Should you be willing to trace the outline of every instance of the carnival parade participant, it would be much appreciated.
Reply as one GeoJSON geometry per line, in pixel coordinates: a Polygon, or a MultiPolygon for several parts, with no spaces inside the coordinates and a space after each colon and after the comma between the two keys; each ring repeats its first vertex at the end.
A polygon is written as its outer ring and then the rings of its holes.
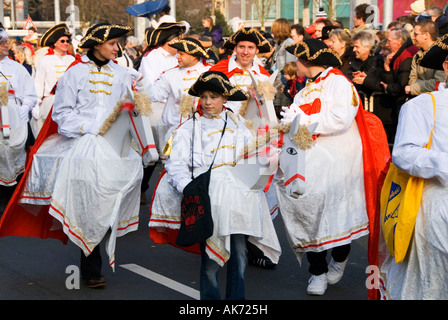
{"type": "MultiPolygon", "coordinates": [[[[229,38],[223,45],[227,50],[233,50],[233,55],[226,60],[221,60],[209,69],[212,70],[223,72],[229,79],[232,84],[240,88],[246,92],[248,92],[249,87],[253,87],[253,82],[248,70],[252,72],[256,82],[267,81],[270,75],[268,71],[255,60],[257,54],[262,53],[271,52],[273,48],[257,29],[242,27],[232,35],[229,38]]],[[[263,268],[273,268],[276,266],[265,256],[248,242],[248,251],[249,263],[263,268]]],[[[245,117],[246,113],[247,101],[228,101],[226,107],[230,109],[235,113],[245,117]]],[[[271,188],[268,194],[268,199],[269,205],[273,213],[272,216],[275,217],[277,213],[277,200],[274,193],[271,188]]]]}
{"type": "Polygon", "coordinates": [[[32,111],[33,118],[30,123],[35,138],[38,134],[46,118],[54,100],[54,95],[51,93],[55,85],[61,76],[75,59],[73,55],[68,52],[71,40],[71,35],[68,26],[64,23],[53,26],[42,35],[39,41],[40,47],[49,47],[48,51],[45,56],[39,59],[36,69],[34,80],[34,84],[38,95],[38,102],[34,107],[32,111]]]}
{"type": "MultiPolygon", "coordinates": [[[[157,28],[145,34],[147,46],[137,70],[143,75],[146,87],[145,91],[149,97],[151,88],[154,83],[160,76],[163,72],[172,68],[176,67],[178,63],[176,57],[177,49],[169,45],[170,41],[175,40],[187,32],[189,27],[186,22],[162,22],[157,28]]],[[[151,121],[153,128],[153,133],[156,141],[156,145],[161,156],[165,145],[165,140],[166,126],[162,123],[161,118],[166,100],[162,102],[156,102],[152,103],[152,108],[151,121]]],[[[156,166],[147,166],[144,171],[144,176],[141,188],[141,203],[146,204],[146,197],[145,193],[149,188],[149,180],[156,166]]]]}
{"type": "Polygon", "coordinates": [[[119,38],[130,30],[130,27],[101,23],[89,28],[79,44],[81,48],[89,51],[73,64],[58,81],[51,118],[47,118],[35,145],[36,149],[24,175],[25,182],[16,191],[10,204],[0,222],[0,236],[13,235],[21,235],[60,239],[64,243],[69,239],[81,248],[81,276],[86,280],[89,287],[105,287],[105,281],[101,273],[102,258],[100,252],[100,241],[107,239],[106,247],[110,266],[114,267],[116,238],[137,229],[138,224],[140,185],[143,173],[142,166],[142,158],[131,148],[127,157],[122,158],[100,134],[99,130],[117,106],[121,106],[132,83],[132,77],[127,68],[119,66],[113,61],[117,56],[119,38]],[[32,214],[25,210],[33,206],[32,214]],[[25,209],[23,203],[29,204],[25,209]]]}
{"type": "MultiPolygon", "coordinates": [[[[254,76],[257,81],[266,81],[270,76],[269,72],[260,65],[254,59],[258,53],[264,53],[272,51],[272,47],[268,41],[261,35],[259,31],[254,28],[245,28],[243,27],[230,36],[228,40],[223,45],[225,49],[233,50],[234,54],[226,60],[221,60],[209,69],[212,70],[223,72],[229,79],[232,84],[247,92],[248,87],[252,85],[252,80],[249,73],[249,70],[253,72],[254,76]]],[[[245,111],[241,101],[229,101],[227,105],[234,113],[244,115],[245,111]]]]}
{"type": "Polygon", "coordinates": [[[151,102],[161,102],[166,101],[162,114],[162,122],[165,127],[164,141],[166,142],[170,136],[172,131],[193,114],[197,103],[196,99],[187,93],[191,86],[203,72],[207,71],[211,67],[204,61],[209,57],[204,48],[198,40],[189,37],[171,41],[169,45],[177,50],[177,57],[178,65],[174,68],[167,70],[160,75],[159,79],[154,82],[149,95],[151,102]]]}
{"type": "Polygon", "coordinates": [[[150,233],[153,240],[157,243],[166,243],[166,235],[178,232],[180,217],[180,205],[184,188],[192,181],[191,172],[196,176],[208,170],[212,163],[209,191],[214,229],[213,235],[200,245],[201,256],[200,289],[201,299],[220,299],[217,277],[220,267],[227,263],[227,280],[226,299],[245,299],[244,272],[246,265],[246,237],[276,263],[280,254],[281,250],[271,218],[264,192],[260,190],[254,191],[236,179],[230,171],[236,163],[239,151],[253,139],[251,131],[244,125],[244,119],[226,108],[227,101],[240,101],[248,99],[246,93],[241,89],[231,84],[223,73],[215,71],[208,71],[203,73],[191,88],[188,94],[200,97],[200,105],[197,112],[174,132],[171,154],[165,165],[166,172],[159,181],[151,208],[150,233]]]}
{"type": "Polygon", "coordinates": [[[0,214],[8,202],[18,178],[23,172],[25,168],[26,153],[25,146],[28,135],[28,123],[31,111],[37,100],[37,97],[32,78],[26,69],[20,64],[8,57],[9,34],[2,28],[0,28],[0,101],[3,119],[1,119],[0,144],[0,214]],[[8,112],[9,116],[9,121],[6,120],[6,116],[3,112],[8,112]]]}
{"type": "Polygon", "coordinates": [[[316,145],[306,154],[306,178],[307,186],[304,194],[295,199],[286,195],[283,181],[278,181],[276,185],[280,211],[294,251],[299,260],[304,252],[310,264],[309,271],[311,275],[306,292],[311,295],[324,295],[328,284],[337,283],[342,277],[348,258],[351,241],[368,234],[370,228],[375,227],[369,219],[375,216],[375,210],[370,209],[369,199],[376,199],[376,180],[390,155],[384,130],[379,119],[375,128],[364,129],[364,114],[358,94],[352,83],[335,67],[341,64],[339,56],[321,41],[310,38],[286,48],[297,57],[298,74],[308,78],[305,88],[297,93],[291,106],[284,109],[282,122],[289,123],[299,114],[301,124],[319,123],[314,133],[316,137],[316,145]],[[376,145],[376,160],[366,142],[366,132],[381,139],[380,143],[376,145]],[[326,259],[327,251],[331,249],[332,258],[329,266],[326,259]],[[376,169],[375,164],[381,165],[381,169],[376,169]]]}
{"type": "MultiPolygon", "coordinates": [[[[398,264],[388,252],[384,242],[380,249],[380,272],[381,276],[380,287],[380,299],[441,300],[448,299],[448,239],[447,225],[448,213],[448,147],[446,142],[448,138],[448,128],[446,124],[448,119],[448,82],[439,83],[438,91],[433,91],[434,103],[430,94],[424,93],[406,102],[401,108],[392,156],[392,161],[396,167],[413,176],[424,178],[423,190],[412,236],[406,255],[403,261],[398,264]],[[432,135],[430,149],[425,148],[432,135]]],[[[442,37],[438,38],[431,48],[424,54],[420,62],[421,67],[444,71],[448,78],[448,33],[442,37]]]]}

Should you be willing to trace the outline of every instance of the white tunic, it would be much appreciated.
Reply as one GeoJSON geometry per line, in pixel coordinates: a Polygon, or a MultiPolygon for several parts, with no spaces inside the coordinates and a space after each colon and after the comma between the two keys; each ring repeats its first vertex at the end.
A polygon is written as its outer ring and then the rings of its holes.
{"type": "Polygon", "coordinates": [[[15,185],[17,176],[24,171],[25,161],[26,156],[25,145],[28,133],[27,123],[19,118],[17,107],[21,105],[26,106],[30,111],[37,101],[37,97],[32,78],[26,69],[20,64],[6,56],[5,58],[0,61],[0,70],[2,74],[0,77],[0,85],[9,85],[14,91],[15,102],[12,99],[8,105],[11,130],[8,140],[4,139],[2,131],[0,131],[0,185],[10,186],[15,185]]]}
{"type": "MultiPolygon", "coordinates": [[[[176,57],[172,55],[162,48],[158,47],[150,51],[147,55],[142,58],[139,70],[138,71],[143,75],[146,86],[145,91],[149,97],[152,86],[162,73],[177,66],[178,63],[176,57]]],[[[165,136],[168,130],[168,125],[164,124],[161,118],[165,103],[165,101],[159,102],[152,102],[152,113],[150,117],[153,129],[153,133],[159,153],[163,155],[162,151],[166,143],[165,136]]]]}
{"type": "MultiPolygon", "coordinates": [[[[275,264],[280,256],[281,250],[263,190],[253,191],[233,176],[230,172],[242,147],[252,140],[252,134],[244,125],[244,118],[234,116],[228,118],[227,127],[219,148],[216,150],[221,135],[226,111],[222,111],[220,119],[210,119],[200,116],[195,122],[195,135],[193,156],[194,178],[208,169],[216,152],[216,157],[211,175],[209,191],[212,208],[212,215],[214,223],[214,233],[207,241],[206,251],[210,258],[222,265],[227,261],[230,255],[230,234],[243,234],[250,235],[249,239],[263,251],[275,264]]],[[[184,187],[191,181],[191,152],[193,124],[193,119],[189,119],[180,126],[174,133],[171,156],[166,163],[166,173],[162,177],[155,192],[151,213],[150,227],[175,229],[179,228],[180,216],[180,204],[184,187]]]]}
{"type": "Polygon", "coordinates": [[[35,87],[38,95],[39,101],[42,101],[45,97],[49,96],[56,83],[62,75],[70,65],[75,59],[72,55],[68,54],[62,55],[54,54],[46,55],[39,59],[39,63],[37,65],[34,80],[35,87]]]}
{"type": "Polygon", "coordinates": [[[432,99],[429,94],[422,94],[410,100],[402,106],[399,116],[399,121],[392,155],[392,159],[395,165],[410,174],[425,178],[421,204],[417,217],[413,237],[406,257],[403,262],[398,263],[388,254],[383,238],[380,237],[380,260],[382,281],[380,289],[382,299],[419,299],[444,300],[448,299],[448,156],[448,128],[446,124],[448,117],[448,90],[445,84],[440,84],[438,91],[433,92],[436,99],[436,111],[435,124],[432,99]],[[434,130],[430,151],[424,148],[429,139],[433,126],[434,130]]]}
{"type": "Polygon", "coordinates": [[[22,194],[21,203],[40,205],[50,205],[50,214],[61,223],[67,236],[88,255],[111,230],[107,244],[110,266],[114,266],[116,238],[138,228],[140,185],[143,174],[141,157],[130,148],[128,157],[121,158],[104,138],[98,134],[98,130],[119,100],[125,97],[126,89],[132,82],[129,71],[111,61],[100,69],[84,55],[82,61],[69,69],[59,80],[55,97],[52,118],[58,125],[59,134],[52,135],[45,140],[33,158],[32,168],[22,194]]]}
{"type": "MultiPolygon", "coordinates": [[[[161,74],[159,79],[155,81],[151,89],[149,97],[152,102],[161,102],[166,101],[162,114],[162,122],[169,127],[167,134],[170,135],[172,130],[179,126],[184,120],[179,112],[179,105],[184,97],[185,99],[188,95],[196,106],[198,98],[189,96],[188,92],[188,91],[202,73],[208,70],[211,66],[205,66],[201,60],[196,65],[186,68],[175,67],[166,71],[161,74]]],[[[167,140],[168,136],[165,136],[165,140],[167,140]]]]}
{"type": "Polygon", "coordinates": [[[178,63],[175,55],[172,55],[161,47],[159,47],[150,51],[147,55],[142,58],[140,66],[138,71],[145,77],[146,81],[152,85],[159,77],[163,72],[176,66],[178,63]]]}
{"type": "Polygon", "coordinates": [[[362,147],[360,135],[355,119],[359,104],[358,99],[354,99],[356,92],[352,84],[342,75],[328,74],[331,68],[327,68],[315,82],[308,81],[306,87],[297,94],[293,103],[282,120],[290,121],[299,113],[301,124],[319,123],[314,134],[319,135],[313,148],[307,151],[306,158],[306,192],[295,200],[285,194],[284,181],[280,180],[276,184],[279,206],[293,249],[300,259],[302,252],[311,251],[317,252],[349,243],[353,240],[368,233],[368,221],[365,198],[362,147]],[[321,109],[319,113],[307,116],[298,106],[311,102],[318,98],[321,100],[321,109]]]}

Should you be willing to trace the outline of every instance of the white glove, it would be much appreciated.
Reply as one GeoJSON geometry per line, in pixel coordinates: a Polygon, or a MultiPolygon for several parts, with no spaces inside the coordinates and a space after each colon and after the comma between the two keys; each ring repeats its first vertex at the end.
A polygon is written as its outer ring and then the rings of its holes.
{"type": "Polygon", "coordinates": [[[98,135],[99,131],[99,129],[95,121],[90,121],[92,122],[85,123],[81,126],[81,130],[82,134],[89,134],[98,135]]]}
{"type": "Polygon", "coordinates": [[[36,104],[32,109],[31,114],[32,112],[32,116],[36,119],[39,119],[41,117],[40,114],[40,108],[38,104],[36,104]]]}
{"type": "Polygon", "coordinates": [[[26,122],[30,121],[29,120],[29,114],[30,110],[28,106],[26,105],[20,105],[22,106],[18,106],[18,114],[20,119],[26,122]]]}
{"type": "Polygon", "coordinates": [[[282,107],[283,112],[282,110],[280,113],[281,117],[282,115],[281,123],[283,124],[292,122],[297,115],[297,114],[295,111],[288,107],[282,107]]]}

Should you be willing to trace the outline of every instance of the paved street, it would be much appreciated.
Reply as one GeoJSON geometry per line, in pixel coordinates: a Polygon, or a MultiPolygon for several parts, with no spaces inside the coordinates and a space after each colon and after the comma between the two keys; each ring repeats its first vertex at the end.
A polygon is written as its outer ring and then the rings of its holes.
{"type": "MultiPolygon", "coordinates": [[[[168,245],[155,245],[148,236],[149,205],[141,205],[139,230],[117,239],[115,272],[107,265],[105,249],[102,250],[104,264],[103,270],[107,285],[104,289],[89,289],[81,282],[79,289],[67,289],[66,282],[72,274],[70,266],[79,266],[80,249],[71,243],[64,245],[59,241],[50,239],[25,238],[13,237],[0,238],[0,300],[196,300],[199,296],[199,275],[200,257],[183,251],[168,245]]],[[[349,261],[344,277],[338,284],[329,287],[325,295],[320,297],[306,295],[306,287],[309,276],[306,258],[299,264],[288,245],[280,215],[274,221],[282,246],[283,252],[276,270],[267,270],[248,266],[246,273],[246,297],[253,300],[367,300],[367,290],[365,286],[367,260],[367,241],[366,237],[353,243],[349,261]]],[[[151,180],[151,187],[147,194],[149,200],[159,172],[160,165],[151,180]]],[[[225,290],[225,269],[220,273],[222,289],[225,290]]]]}

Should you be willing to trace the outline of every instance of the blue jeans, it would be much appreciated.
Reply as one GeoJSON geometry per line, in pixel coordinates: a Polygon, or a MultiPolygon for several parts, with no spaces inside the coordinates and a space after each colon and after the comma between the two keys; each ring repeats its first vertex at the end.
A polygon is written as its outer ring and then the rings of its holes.
{"type": "MultiPolygon", "coordinates": [[[[226,299],[231,300],[245,300],[245,290],[244,277],[245,269],[247,264],[245,235],[239,234],[230,235],[231,247],[230,251],[231,253],[227,265],[226,299]]],[[[201,258],[200,281],[200,296],[201,300],[220,300],[221,298],[220,291],[218,285],[218,273],[220,266],[214,261],[210,259],[205,251],[205,242],[201,244],[201,258]]]]}

